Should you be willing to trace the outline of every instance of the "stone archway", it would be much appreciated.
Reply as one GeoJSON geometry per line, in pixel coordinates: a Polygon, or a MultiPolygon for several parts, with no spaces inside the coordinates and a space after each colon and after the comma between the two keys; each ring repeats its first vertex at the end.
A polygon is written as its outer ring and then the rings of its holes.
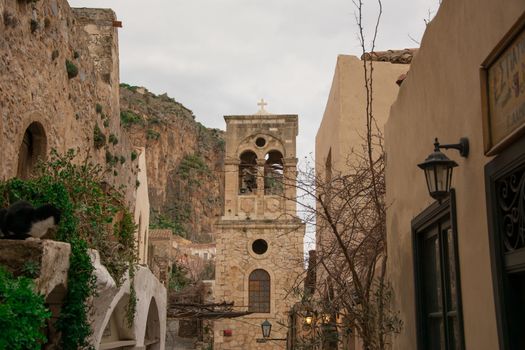
{"type": "Polygon", "coordinates": [[[45,159],[47,152],[47,137],[43,125],[38,122],[33,122],[26,129],[19,149],[18,156],[17,177],[27,179],[33,171],[39,159],[45,159]]]}
{"type": "Polygon", "coordinates": [[[128,346],[134,346],[136,343],[133,328],[129,326],[127,318],[127,309],[130,298],[130,294],[124,294],[119,301],[113,310],[113,311],[104,328],[100,344],[100,349],[119,349],[128,346]]]}
{"type": "Polygon", "coordinates": [[[146,346],[146,350],[160,350],[160,326],[159,313],[157,305],[155,298],[152,298],[150,304],[148,312],[145,335],[144,344],[146,346]]]}

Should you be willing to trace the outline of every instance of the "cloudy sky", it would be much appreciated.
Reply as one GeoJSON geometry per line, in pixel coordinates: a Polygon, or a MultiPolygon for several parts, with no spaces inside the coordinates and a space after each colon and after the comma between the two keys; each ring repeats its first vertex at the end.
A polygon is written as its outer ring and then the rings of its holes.
{"type": "MultiPolygon", "coordinates": [[[[267,110],[273,113],[300,114],[299,157],[303,158],[313,152],[315,135],[324,111],[338,54],[360,54],[354,15],[355,9],[351,0],[113,0],[70,0],[71,6],[112,8],[124,25],[119,31],[121,82],[144,86],[154,93],[167,93],[193,111],[199,121],[207,126],[225,129],[223,115],[253,113],[258,110],[257,101],[263,97],[268,103],[267,110]]],[[[377,45],[378,50],[417,46],[409,37],[419,40],[424,30],[424,19],[429,17],[429,11],[436,12],[439,0],[383,0],[383,13],[377,45]]],[[[371,28],[376,8],[375,1],[365,0],[367,26],[371,28]]]]}
{"type": "MultiPolygon", "coordinates": [[[[121,82],[143,86],[157,94],[166,93],[193,111],[198,121],[209,127],[225,129],[223,115],[255,113],[258,109],[257,102],[262,97],[269,103],[266,109],[272,113],[299,114],[298,157],[300,161],[313,153],[316,132],[324,112],[338,54],[361,55],[355,18],[355,8],[351,0],[104,0],[70,0],[70,6],[112,8],[124,25],[119,32],[121,82]]],[[[440,0],[383,0],[383,14],[376,44],[376,50],[399,49],[418,46],[413,40],[419,41],[425,28],[424,20],[435,15],[440,0]]],[[[365,27],[373,28],[377,12],[376,0],[365,0],[365,27]]],[[[306,244],[311,246],[312,234],[310,238],[306,244]]]]}

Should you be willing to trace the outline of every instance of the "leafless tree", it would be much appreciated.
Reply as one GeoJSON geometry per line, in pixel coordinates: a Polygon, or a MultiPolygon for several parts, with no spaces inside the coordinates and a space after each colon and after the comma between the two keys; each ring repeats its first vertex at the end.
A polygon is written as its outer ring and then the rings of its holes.
{"type": "Polygon", "coordinates": [[[303,220],[315,222],[317,234],[317,279],[316,292],[312,294],[307,293],[303,296],[304,316],[309,313],[314,317],[312,332],[303,341],[303,348],[337,348],[337,342],[342,341],[340,335],[349,329],[354,329],[366,350],[386,349],[393,334],[400,331],[402,324],[397,312],[392,309],[392,290],[387,280],[386,217],[385,157],[382,131],[374,115],[374,64],[368,52],[374,52],[382,10],[381,0],[377,0],[378,13],[370,43],[366,42],[363,18],[363,0],[352,0],[355,6],[358,35],[363,55],[363,84],[367,95],[362,116],[362,142],[349,153],[343,169],[314,169],[308,167],[298,172],[297,187],[300,194],[297,198],[303,220]]]}

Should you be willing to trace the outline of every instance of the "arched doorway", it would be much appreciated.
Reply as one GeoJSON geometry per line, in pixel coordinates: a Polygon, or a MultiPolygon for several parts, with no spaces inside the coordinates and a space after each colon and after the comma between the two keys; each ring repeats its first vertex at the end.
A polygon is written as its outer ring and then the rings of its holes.
{"type": "Polygon", "coordinates": [[[27,179],[32,173],[39,159],[45,159],[47,151],[47,139],[44,128],[39,122],[32,122],[25,131],[18,153],[18,158],[17,177],[24,179],[27,179]]]}
{"type": "Polygon", "coordinates": [[[160,350],[160,324],[158,307],[154,298],[152,298],[149,307],[146,328],[144,343],[146,350],[160,350]]]}

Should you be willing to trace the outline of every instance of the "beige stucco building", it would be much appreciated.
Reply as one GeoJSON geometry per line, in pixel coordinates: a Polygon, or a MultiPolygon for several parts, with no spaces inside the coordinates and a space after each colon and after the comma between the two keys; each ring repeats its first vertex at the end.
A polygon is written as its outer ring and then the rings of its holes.
{"type": "Polygon", "coordinates": [[[524,22],[525,4],[522,0],[497,1],[487,0],[452,1],[445,0],[426,30],[419,51],[392,107],[385,131],[387,162],[386,175],[388,212],[387,219],[389,266],[389,277],[395,292],[395,306],[404,322],[403,330],[393,341],[393,349],[466,349],[485,350],[525,348],[523,330],[525,325],[523,263],[524,246],[523,235],[523,157],[525,153],[524,139],[519,132],[524,120],[525,100],[525,32],[524,22]],[[445,144],[457,143],[463,136],[470,141],[470,152],[465,159],[456,150],[441,150],[458,164],[453,173],[451,194],[440,203],[429,196],[423,171],[418,167],[433,150],[435,137],[445,144]],[[488,87],[481,82],[480,65],[486,65],[488,72],[488,87]]]}
{"type": "MultiPolygon", "coordinates": [[[[321,178],[325,177],[327,166],[333,172],[343,172],[348,169],[349,157],[353,151],[359,152],[364,141],[366,129],[366,91],[364,87],[364,76],[363,61],[357,57],[348,55],[338,55],[331,88],[321,123],[316,135],[315,149],[316,171],[321,178]]],[[[408,71],[410,65],[379,61],[373,63],[373,86],[374,90],[373,97],[374,116],[381,129],[388,117],[389,110],[399,91],[399,87],[396,82],[400,76],[408,71]]],[[[412,51],[407,51],[412,55],[412,51]]]]}
{"type": "MultiPolygon", "coordinates": [[[[363,153],[366,133],[366,107],[367,101],[364,83],[364,61],[355,56],[339,55],[337,59],[332,85],[321,124],[316,135],[315,152],[317,187],[317,195],[329,196],[332,189],[330,181],[335,178],[349,174],[354,164],[363,153]]],[[[380,132],[387,119],[391,104],[395,101],[400,87],[395,82],[408,71],[409,65],[415,50],[399,50],[374,53],[373,72],[373,109],[375,118],[380,132]],[[379,58],[383,61],[374,61],[379,58]]],[[[318,217],[316,236],[316,251],[321,259],[330,259],[333,254],[335,242],[333,234],[324,230],[325,225],[321,224],[322,219],[318,217]]],[[[325,293],[329,283],[324,268],[320,264],[317,268],[316,288],[317,296],[322,299],[326,297],[325,293]]],[[[358,339],[351,333],[344,331],[341,334],[340,348],[347,349],[360,349],[358,339]]],[[[336,252],[341,250],[335,248],[336,252]]]]}
{"type": "Polygon", "coordinates": [[[225,213],[217,224],[215,302],[234,302],[234,311],[248,311],[253,313],[248,316],[214,322],[214,350],[237,349],[283,349],[286,345],[288,313],[298,298],[290,290],[300,282],[295,280],[303,271],[303,246],[304,224],[296,218],[295,189],[288,181],[294,181],[296,174],[296,138],[298,131],[298,115],[271,115],[262,110],[255,115],[226,116],[225,213]],[[271,338],[282,339],[260,343],[255,340],[262,338],[261,323],[266,320],[272,323],[271,338]]]}

